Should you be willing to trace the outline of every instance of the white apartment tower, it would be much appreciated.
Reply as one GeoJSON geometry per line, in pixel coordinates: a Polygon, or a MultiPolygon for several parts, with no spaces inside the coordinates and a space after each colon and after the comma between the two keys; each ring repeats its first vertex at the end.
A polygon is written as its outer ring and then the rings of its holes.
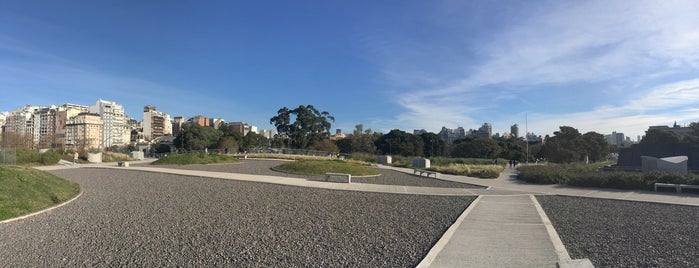
{"type": "Polygon", "coordinates": [[[127,144],[130,140],[130,132],[126,121],[127,119],[126,115],[125,115],[123,106],[114,102],[106,101],[99,99],[94,106],[89,106],[89,112],[100,115],[103,121],[103,139],[101,144],[103,149],[114,146],[121,146],[127,144]]]}

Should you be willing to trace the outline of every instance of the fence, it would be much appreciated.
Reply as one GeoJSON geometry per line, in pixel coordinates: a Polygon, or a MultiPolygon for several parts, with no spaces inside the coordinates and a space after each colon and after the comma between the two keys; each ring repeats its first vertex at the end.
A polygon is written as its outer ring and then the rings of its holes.
{"type": "Polygon", "coordinates": [[[17,155],[16,148],[8,148],[0,147],[0,164],[15,165],[16,165],[17,159],[17,155]]]}

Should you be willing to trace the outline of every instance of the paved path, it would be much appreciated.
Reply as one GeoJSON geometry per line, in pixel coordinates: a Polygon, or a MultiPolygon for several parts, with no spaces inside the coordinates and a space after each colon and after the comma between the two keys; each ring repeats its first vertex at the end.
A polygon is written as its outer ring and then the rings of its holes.
{"type": "MultiPolygon", "coordinates": [[[[529,184],[516,180],[516,170],[507,169],[496,179],[482,179],[441,174],[440,179],[486,186],[486,189],[441,188],[350,183],[331,183],[312,180],[292,179],[284,177],[160,168],[156,167],[133,166],[125,169],[173,174],[259,182],[317,188],[358,191],[430,195],[476,195],[481,196],[461,216],[427,256],[420,266],[429,267],[555,267],[558,261],[570,261],[566,251],[542,210],[537,208],[538,204],[532,195],[550,194],[677,204],[699,206],[699,198],[695,195],[607,189],[573,187],[557,185],[541,185],[529,184]]],[[[99,164],[97,165],[84,165],[84,167],[119,168],[114,164],[99,164]]],[[[411,173],[413,169],[379,166],[382,168],[411,173]]],[[[40,169],[74,168],[55,166],[40,169]]]]}

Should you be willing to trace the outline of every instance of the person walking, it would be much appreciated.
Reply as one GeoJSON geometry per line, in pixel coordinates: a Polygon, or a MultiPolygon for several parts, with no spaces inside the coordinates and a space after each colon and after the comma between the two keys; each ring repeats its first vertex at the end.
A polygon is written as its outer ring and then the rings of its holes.
{"type": "Polygon", "coordinates": [[[76,150],[76,152],[74,152],[73,159],[73,165],[76,165],[78,162],[79,154],[76,150]]]}

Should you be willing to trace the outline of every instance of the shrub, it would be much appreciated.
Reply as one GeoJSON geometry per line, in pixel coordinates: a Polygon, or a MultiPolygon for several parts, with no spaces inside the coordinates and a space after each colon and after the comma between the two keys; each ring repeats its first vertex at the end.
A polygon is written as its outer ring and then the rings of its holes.
{"type": "Polygon", "coordinates": [[[352,153],[350,157],[350,159],[364,162],[372,163],[376,163],[378,159],[378,155],[371,154],[367,153],[363,153],[359,152],[360,153],[352,153]]]}
{"type": "Polygon", "coordinates": [[[457,175],[461,175],[482,178],[497,178],[503,170],[503,166],[493,165],[477,165],[455,164],[450,164],[446,166],[434,166],[429,169],[435,171],[442,173],[457,175]]]}
{"type": "Polygon", "coordinates": [[[617,171],[613,172],[608,172],[594,171],[593,165],[588,166],[583,164],[551,164],[547,165],[543,165],[523,166],[518,168],[519,172],[518,179],[532,183],[549,184],[562,184],[587,187],[598,187],[622,189],[640,189],[649,190],[653,189],[653,184],[657,182],[664,183],[689,184],[699,184],[699,176],[692,174],[686,174],[656,172],[648,173],[617,171]]]}
{"type": "Polygon", "coordinates": [[[39,155],[39,157],[38,162],[43,165],[51,165],[55,164],[59,162],[61,158],[61,155],[57,152],[53,150],[49,150],[49,151],[43,153],[39,155]]]}

